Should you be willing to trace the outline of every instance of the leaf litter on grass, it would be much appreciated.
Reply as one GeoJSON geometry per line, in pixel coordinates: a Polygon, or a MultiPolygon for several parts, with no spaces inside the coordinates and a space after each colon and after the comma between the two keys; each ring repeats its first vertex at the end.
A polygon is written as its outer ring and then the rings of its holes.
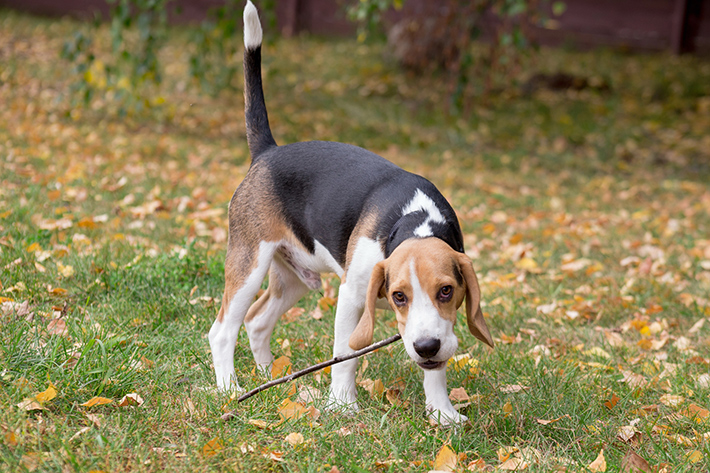
{"type": "MultiPolygon", "coordinates": [[[[535,468],[536,454],[517,440],[540,441],[534,446],[544,458],[571,456],[577,464],[602,469],[600,445],[613,439],[624,448],[603,447],[605,468],[661,468],[665,462],[652,447],[659,444],[667,457],[700,468],[707,462],[709,392],[710,240],[710,190],[707,179],[710,76],[706,62],[688,58],[546,51],[542,67],[604,68],[612,86],[611,94],[539,92],[522,102],[512,89],[478,106],[470,119],[447,119],[426,104],[440,102],[441,89],[423,79],[408,78],[379,63],[377,46],[333,44],[301,38],[273,43],[269,56],[280,57],[279,73],[268,73],[270,109],[286,112],[274,118],[274,130],[284,143],[310,137],[358,143],[435,182],[456,208],[481,285],[482,309],[498,345],[494,354],[481,349],[461,330],[459,352],[449,362],[450,397],[471,420],[466,432],[445,445],[453,452],[477,452],[456,465],[535,468]],[[383,97],[364,101],[357,88],[363,83],[390,82],[405,112],[383,97]],[[302,64],[315,64],[331,77],[327,87],[301,80],[302,64]],[[511,354],[517,363],[509,364],[498,354],[511,354]]],[[[295,448],[279,450],[288,437],[314,439],[315,456],[329,457],[334,437],[368,447],[358,456],[364,467],[404,468],[396,456],[406,450],[416,461],[431,462],[445,443],[414,440],[403,415],[427,430],[422,396],[415,370],[402,352],[374,355],[358,386],[365,410],[346,426],[315,415],[317,400],[310,395],[267,407],[283,424],[265,421],[254,442],[234,426],[235,445],[202,429],[213,401],[196,399],[192,409],[168,399],[181,397],[161,375],[174,368],[191,383],[211,382],[209,352],[197,333],[206,333],[221,292],[219,267],[226,242],[227,202],[248,168],[240,100],[227,97],[213,100],[194,95],[182,84],[169,85],[164,110],[119,119],[102,96],[89,109],[71,108],[58,95],[69,83],[68,69],[55,67],[57,49],[78,24],[63,19],[52,25],[9,14],[0,33],[8,66],[0,75],[0,150],[3,162],[0,187],[0,283],[4,345],[13,347],[0,369],[7,408],[29,399],[30,411],[6,409],[0,421],[22,446],[36,440],[20,428],[16,415],[44,433],[40,440],[51,446],[54,436],[68,438],[86,427],[87,416],[103,408],[103,429],[130,442],[143,437],[188,448],[187,470],[205,468],[195,458],[222,459],[257,445],[257,454],[302,470],[309,457],[295,448]],[[127,392],[143,392],[153,382],[150,402],[167,409],[162,421],[128,420],[134,430],[119,431],[113,421],[116,407],[85,406],[76,414],[65,410],[100,394],[116,401],[127,392]],[[55,399],[34,398],[48,389],[48,378],[62,389],[55,399]],[[64,435],[42,409],[72,425],[64,435]],[[189,332],[200,344],[164,341],[189,332]],[[156,347],[152,353],[121,356],[146,346],[156,347]],[[353,427],[378,423],[395,406],[379,429],[353,427]],[[171,415],[190,429],[170,428],[171,415]],[[156,294],[191,294],[183,300],[156,294]],[[140,430],[141,421],[161,436],[140,430]],[[296,429],[319,422],[310,433],[296,429]],[[160,276],[140,280],[153,268],[160,276]],[[72,308],[64,315],[60,310],[65,300],[72,308]]],[[[338,294],[326,276],[323,292],[283,316],[292,323],[277,327],[283,356],[319,362],[332,340],[332,310],[338,294]]],[[[115,459],[142,469],[138,456],[109,449],[115,459]]],[[[314,389],[327,390],[327,372],[313,377],[314,389]]],[[[27,452],[22,464],[37,466],[44,456],[27,452]]],[[[180,46],[164,50],[167,63],[176,64],[180,46]]],[[[85,448],[82,461],[98,461],[94,448],[85,448]]],[[[140,409],[121,409],[122,415],[139,420],[140,409]]],[[[378,331],[394,330],[386,314],[378,331]]],[[[94,442],[86,430],[72,441],[94,442]]],[[[107,29],[94,40],[107,41],[107,29]]]]}

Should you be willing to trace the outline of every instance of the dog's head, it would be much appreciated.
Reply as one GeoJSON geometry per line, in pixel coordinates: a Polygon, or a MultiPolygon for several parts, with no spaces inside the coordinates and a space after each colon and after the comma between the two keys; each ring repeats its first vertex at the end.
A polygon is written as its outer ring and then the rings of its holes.
{"type": "Polygon", "coordinates": [[[399,331],[402,336],[408,355],[424,369],[438,369],[444,367],[447,360],[456,352],[458,341],[453,329],[458,308],[465,298],[468,327],[471,333],[477,338],[492,347],[493,342],[480,308],[480,291],[477,279],[470,260],[465,254],[457,252],[440,239],[431,237],[410,239],[398,246],[387,259],[380,262],[374,267],[368,287],[365,311],[350,339],[349,344],[355,351],[372,343],[376,299],[385,297],[396,314],[399,331]]]}

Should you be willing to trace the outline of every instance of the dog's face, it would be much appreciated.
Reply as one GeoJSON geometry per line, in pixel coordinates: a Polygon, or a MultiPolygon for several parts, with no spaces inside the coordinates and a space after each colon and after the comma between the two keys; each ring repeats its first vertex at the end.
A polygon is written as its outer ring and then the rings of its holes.
{"type": "Polygon", "coordinates": [[[385,297],[396,314],[399,331],[402,336],[408,355],[423,369],[441,369],[455,352],[459,343],[453,329],[458,307],[467,299],[467,317],[469,328],[472,334],[492,347],[493,342],[480,310],[480,292],[477,280],[470,261],[464,254],[456,252],[438,238],[418,238],[405,241],[393,251],[390,257],[375,266],[369,283],[365,311],[349,342],[352,349],[362,348],[371,343],[373,334],[375,305],[377,297],[385,297]]]}

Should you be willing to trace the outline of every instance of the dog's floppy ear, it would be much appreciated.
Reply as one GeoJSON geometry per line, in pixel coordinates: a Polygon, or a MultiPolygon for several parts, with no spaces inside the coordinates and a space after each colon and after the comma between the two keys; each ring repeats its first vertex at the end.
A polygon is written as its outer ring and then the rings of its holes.
{"type": "Polygon", "coordinates": [[[377,299],[384,284],[385,277],[384,262],[379,262],[373,269],[368,286],[364,312],[359,322],[349,340],[349,346],[354,350],[358,350],[366,347],[372,343],[374,328],[374,321],[377,299]]]}
{"type": "Polygon", "coordinates": [[[463,274],[466,285],[466,307],[467,321],[470,332],[477,338],[491,347],[494,346],[493,340],[484,319],[480,306],[480,290],[475,272],[471,262],[465,254],[459,254],[458,258],[459,266],[463,274]]]}

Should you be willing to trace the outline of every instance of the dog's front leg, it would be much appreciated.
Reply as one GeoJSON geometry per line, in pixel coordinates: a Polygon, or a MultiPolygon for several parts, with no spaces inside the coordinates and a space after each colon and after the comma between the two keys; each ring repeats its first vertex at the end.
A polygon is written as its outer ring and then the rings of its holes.
{"type": "MultiPolygon", "coordinates": [[[[364,306],[364,293],[354,285],[346,283],[340,287],[335,319],[333,356],[341,356],[354,352],[349,346],[349,339],[356,327],[363,312],[364,306]]],[[[333,366],[331,371],[332,379],[327,408],[346,413],[353,413],[359,410],[356,400],[356,385],[355,381],[357,365],[357,359],[352,359],[333,366]]]]}
{"type": "Polygon", "coordinates": [[[424,380],[423,385],[426,398],[426,408],[430,419],[443,426],[447,426],[459,424],[466,422],[469,419],[455,410],[448,396],[446,373],[446,367],[436,370],[424,370],[424,380]]]}

